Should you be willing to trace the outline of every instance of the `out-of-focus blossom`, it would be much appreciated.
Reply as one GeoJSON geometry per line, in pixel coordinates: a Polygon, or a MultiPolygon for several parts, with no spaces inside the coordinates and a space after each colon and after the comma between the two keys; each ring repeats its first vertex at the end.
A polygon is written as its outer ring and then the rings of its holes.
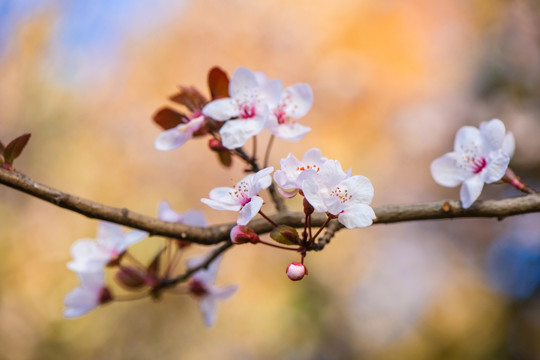
{"type": "Polygon", "coordinates": [[[90,273],[102,271],[104,266],[117,258],[131,245],[147,237],[149,233],[138,230],[133,230],[123,234],[122,226],[112,223],[100,221],[98,225],[98,233],[96,239],[81,239],[76,241],[71,248],[71,254],[74,259],[67,264],[68,268],[78,273],[90,273]]]}
{"type": "MultiPolygon", "coordinates": [[[[190,293],[198,299],[201,312],[202,313],[205,325],[211,327],[216,321],[218,300],[223,300],[231,296],[237,289],[237,285],[231,285],[224,288],[215,286],[214,284],[222,257],[219,257],[210,264],[207,269],[202,269],[194,273],[191,278],[188,285],[190,293]]],[[[187,263],[188,268],[192,269],[201,265],[207,260],[203,257],[189,259],[187,263]]]]}
{"type": "Polygon", "coordinates": [[[321,151],[317,148],[312,148],[305,153],[300,162],[291,152],[285,159],[280,159],[281,170],[276,170],[274,174],[274,179],[279,187],[278,190],[282,195],[288,198],[295,196],[301,188],[303,181],[311,176],[315,176],[319,172],[322,165],[328,160],[326,157],[322,157],[321,151]]]}
{"type": "Polygon", "coordinates": [[[339,222],[349,229],[368,226],[372,224],[375,214],[373,210],[369,205],[374,195],[374,190],[370,180],[366,177],[360,175],[350,176],[342,170],[340,163],[336,160],[328,160],[322,166],[316,177],[311,177],[303,181],[302,186],[302,190],[307,201],[319,212],[326,212],[337,217],[339,222]]]}
{"type": "Polygon", "coordinates": [[[156,139],[154,144],[156,149],[162,151],[167,151],[172,150],[181,146],[188,140],[192,138],[194,133],[202,127],[204,123],[204,116],[202,115],[191,120],[187,123],[182,123],[171,129],[166,130],[161,133],[156,139]]]}
{"type": "Polygon", "coordinates": [[[479,196],[485,183],[492,183],[501,179],[504,175],[514,150],[514,139],[512,134],[505,134],[505,127],[501,120],[495,119],[482,123],[479,129],[471,126],[464,126],[458,130],[454,144],[454,151],[446,154],[433,161],[431,165],[431,172],[435,181],[443,186],[452,187],[462,184],[460,195],[463,208],[469,208],[479,196]]]}
{"type": "Polygon", "coordinates": [[[201,201],[214,209],[219,210],[239,211],[239,215],[237,220],[237,224],[242,225],[246,225],[259,211],[263,204],[263,199],[257,195],[262,190],[267,188],[271,185],[272,179],[270,175],[273,171],[273,167],[268,167],[254,174],[250,174],[236,184],[235,188],[227,187],[219,187],[210,191],[209,195],[210,199],[203,198],[201,201]]]}
{"type": "Polygon", "coordinates": [[[186,225],[199,227],[203,227],[207,225],[207,222],[203,213],[203,212],[196,210],[190,210],[183,213],[179,213],[173,210],[172,209],[167,201],[161,201],[158,208],[158,218],[165,221],[181,223],[186,225]]]}
{"type": "Polygon", "coordinates": [[[202,111],[204,115],[218,121],[226,121],[219,131],[222,139],[223,146],[229,149],[234,149],[243,146],[249,138],[259,133],[265,126],[268,120],[270,114],[270,110],[276,107],[280,101],[282,90],[282,85],[280,80],[272,80],[260,85],[255,74],[245,67],[240,67],[232,74],[229,84],[229,98],[223,98],[212,101],[205,106],[202,111]]]}
{"type": "Polygon", "coordinates": [[[275,108],[271,109],[271,113],[266,126],[272,134],[282,139],[290,141],[296,141],[300,140],[311,130],[309,127],[302,125],[295,121],[307,114],[311,107],[313,102],[313,94],[309,85],[302,83],[287,87],[282,94],[280,102],[275,108]]]}
{"type": "Polygon", "coordinates": [[[110,291],[104,286],[104,275],[102,271],[91,273],[77,273],[81,284],[65,296],[64,303],[66,307],[63,313],[64,317],[72,318],[80,316],[90,311],[99,305],[113,300],[110,291]]]}

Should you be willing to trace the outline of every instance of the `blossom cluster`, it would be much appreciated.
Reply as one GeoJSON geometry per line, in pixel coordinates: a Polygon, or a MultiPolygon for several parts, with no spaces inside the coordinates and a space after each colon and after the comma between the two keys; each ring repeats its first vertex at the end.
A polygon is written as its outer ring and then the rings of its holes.
{"type": "Polygon", "coordinates": [[[198,99],[196,106],[186,101],[186,96],[182,97],[181,105],[190,104],[191,115],[182,115],[182,119],[175,127],[167,128],[158,137],[155,142],[156,149],[164,151],[171,150],[182,145],[189,139],[198,133],[209,133],[217,137],[211,128],[219,128],[219,141],[224,148],[231,150],[242,147],[250,138],[256,135],[266,128],[276,137],[290,141],[297,141],[301,139],[310,131],[309,127],[300,124],[295,120],[305,116],[312,106],[313,96],[310,86],[304,83],[299,83],[283,89],[283,85],[279,79],[269,80],[266,75],[260,72],[254,72],[244,67],[239,67],[232,75],[228,83],[226,96],[218,96],[208,103],[201,94],[192,90],[187,97],[198,99]],[[210,130],[204,131],[205,123],[210,130]]]}

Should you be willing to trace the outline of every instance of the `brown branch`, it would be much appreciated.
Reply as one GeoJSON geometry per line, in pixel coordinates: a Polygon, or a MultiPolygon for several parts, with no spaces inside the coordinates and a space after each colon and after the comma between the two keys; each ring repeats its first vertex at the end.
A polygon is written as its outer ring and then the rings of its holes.
{"type": "MultiPolygon", "coordinates": [[[[127,209],[108,206],[65,193],[45,185],[37,183],[19,172],[0,169],[0,183],[56,205],[81,214],[90,218],[99,219],[146,231],[152,235],[156,235],[176,238],[204,245],[210,245],[229,240],[229,233],[235,223],[209,226],[205,228],[192,227],[177,223],[166,222],[152,217],[136,213],[127,209]]],[[[540,194],[533,194],[524,196],[499,200],[476,201],[469,209],[462,209],[459,201],[441,201],[421,204],[405,205],[388,205],[374,208],[377,218],[373,224],[384,224],[423,220],[481,217],[502,219],[511,216],[535,212],[540,212],[540,194]]],[[[305,217],[303,212],[296,212],[286,211],[270,217],[274,222],[300,228],[304,226],[305,217]]],[[[255,219],[249,225],[259,234],[270,232],[274,227],[264,219],[255,219]]],[[[314,213],[311,220],[313,226],[321,226],[327,218],[326,214],[314,213]]]]}

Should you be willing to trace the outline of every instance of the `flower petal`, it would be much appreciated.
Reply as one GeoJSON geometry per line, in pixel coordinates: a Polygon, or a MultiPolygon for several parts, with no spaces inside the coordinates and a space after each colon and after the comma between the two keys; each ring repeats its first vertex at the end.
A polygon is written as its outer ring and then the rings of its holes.
{"type": "Polygon", "coordinates": [[[311,88],[308,84],[303,83],[299,83],[292,86],[287,87],[284,92],[284,96],[288,97],[289,101],[286,102],[286,106],[284,110],[287,115],[293,118],[299,118],[305,115],[310,109],[312,105],[313,101],[313,94],[311,88]]]}
{"type": "Polygon", "coordinates": [[[263,199],[258,196],[253,196],[250,202],[243,206],[239,213],[237,221],[237,225],[247,225],[251,219],[257,215],[263,204],[263,199]]]}
{"type": "Polygon", "coordinates": [[[450,152],[434,160],[431,164],[431,175],[438,184],[449,187],[455,187],[471,176],[473,176],[471,172],[459,166],[458,165],[458,161],[462,155],[455,152],[450,152]]]}
{"type": "Polygon", "coordinates": [[[231,77],[229,84],[229,95],[233,98],[237,98],[242,97],[253,92],[253,90],[259,87],[256,76],[252,71],[247,68],[243,67],[238,67],[234,72],[231,77]]]}
{"type": "Polygon", "coordinates": [[[265,126],[266,118],[258,116],[250,119],[231,120],[226,122],[220,130],[219,132],[222,138],[222,144],[228,149],[235,149],[243,146],[247,141],[251,137],[258,134],[265,126]]]}
{"type": "Polygon", "coordinates": [[[503,151],[511,158],[513,157],[515,150],[515,139],[512,133],[508,132],[505,136],[502,147],[503,151]]]}
{"type": "Polygon", "coordinates": [[[506,132],[505,127],[502,121],[498,119],[493,119],[488,122],[484,122],[480,124],[480,133],[486,153],[491,151],[495,151],[502,148],[506,132]]]}
{"type": "Polygon", "coordinates": [[[349,229],[364,227],[371,225],[376,217],[374,212],[372,208],[368,205],[364,204],[356,204],[349,207],[343,212],[338,215],[338,221],[342,224],[349,229]]]}
{"type": "Polygon", "coordinates": [[[238,104],[234,99],[228,98],[222,98],[210,102],[202,109],[202,113],[206,116],[218,121],[225,121],[230,119],[239,117],[240,111],[238,104]]]}
{"type": "Polygon", "coordinates": [[[469,208],[480,195],[483,187],[484,183],[480,176],[476,175],[464,181],[460,191],[460,198],[463,208],[465,209],[469,208]]]}
{"type": "Polygon", "coordinates": [[[487,166],[482,173],[484,183],[492,183],[501,179],[504,175],[508,167],[510,159],[508,155],[501,149],[496,152],[492,152],[490,160],[487,166]]]}
{"type": "Polygon", "coordinates": [[[478,128],[471,126],[464,126],[459,129],[456,135],[454,143],[454,151],[458,153],[463,153],[476,146],[480,141],[480,133],[478,128]]]}
{"type": "Polygon", "coordinates": [[[267,123],[267,127],[270,132],[277,137],[287,141],[298,141],[302,139],[311,129],[311,128],[300,124],[296,122],[288,122],[281,124],[279,124],[275,116],[272,116],[267,123]]]}

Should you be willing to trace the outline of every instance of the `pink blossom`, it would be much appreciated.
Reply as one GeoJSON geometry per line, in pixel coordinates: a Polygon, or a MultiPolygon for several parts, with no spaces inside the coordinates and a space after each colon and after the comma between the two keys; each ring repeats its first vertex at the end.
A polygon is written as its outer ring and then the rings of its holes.
{"type": "Polygon", "coordinates": [[[212,190],[209,194],[210,199],[204,198],[200,201],[217,210],[239,211],[239,215],[237,220],[237,224],[242,225],[246,225],[259,211],[263,204],[263,199],[257,195],[260,191],[269,187],[272,181],[270,174],[273,170],[273,167],[268,167],[254,174],[250,174],[236,184],[235,188],[227,187],[219,187],[212,190]]]}
{"type": "Polygon", "coordinates": [[[320,149],[312,148],[305,153],[300,162],[291,152],[285,159],[280,159],[281,170],[276,170],[274,174],[274,179],[279,187],[278,190],[284,196],[288,198],[295,196],[301,187],[304,180],[310,177],[316,176],[323,164],[328,160],[326,157],[322,157],[320,149]]]}
{"type": "Polygon", "coordinates": [[[183,123],[171,129],[166,130],[161,133],[156,139],[154,144],[156,149],[162,151],[167,151],[172,150],[181,146],[188,140],[192,138],[194,133],[201,128],[204,123],[204,116],[201,115],[191,120],[187,123],[183,123]]]}
{"type": "Polygon", "coordinates": [[[269,81],[262,85],[258,81],[256,75],[248,69],[244,67],[240,67],[233,74],[229,83],[229,98],[218,99],[210,102],[202,110],[203,114],[217,121],[226,121],[219,131],[221,136],[223,145],[228,149],[234,149],[243,146],[249,138],[259,133],[265,126],[270,114],[270,109],[275,108],[279,102],[282,90],[282,83],[278,80],[269,81]]]}
{"type": "Polygon", "coordinates": [[[495,119],[482,123],[479,129],[471,126],[464,126],[458,130],[454,144],[454,150],[434,160],[431,165],[431,172],[434,179],[438,184],[449,187],[454,187],[462,183],[460,197],[463,208],[469,208],[479,196],[485,183],[492,183],[501,179],[504,175],[514,151],[514,139],[512,133],[506,134],[505,127],[501,120],[495,119]]]}
{"type": "Polygon", "coordinates": [[[147,237],[148,233],[138,230],[133,230],[126,233],[122,233],[122,227],[116,224],[102,221],[98,222],[98,234],[96,239],[81,239],[76,241],[71,248],[71,254],[74,260],[66,264],[68,268],[78,273],[89,273],[102,271],[104,266],[115,259],[120,255],[131,245],[147,237]]]}
{"type": "Polygon", "coordinates": [[[91,273],[78,273],[81,284],[65,296],[64,303],[66,307],[63,313],[64,317],[68,318],[81,316],[95,308],[99,305],[111,301],[112,297],[108,289],[104,285],[104,275],[102,271],[91,273]]]}
{"type": "Polygon", "coordinates": [[[307,201],[319,212],[326,212],[337,217],[339,222],[349,229],[368,226],[372,224],[375,214],[373,210],[369,205],[371,203],[374,193],[373,187],[369,179],[361,175],[351,176],[343,171],[340,164],[337,160],[328,160],[322,166],[316,177],[311,177],[303,181],[302,186],[302,190],[307,201]]]}
{"type": "Polygon", "coordinates": [[[270,116],[266,126],[272,134],[282,139],[290,141],[296,141],[301,140],[311,129],[308,127],[300,124],[295,120],[302,117],[311,109],[313,101],[313,96],[311,88],[308,84],[301,83],[286,88],[282,94],[279,104],[271,110],[270,116]]]}
{"type": "MultiPolygon", "coordinates": [[[[214,285],[215,280],[222,257],[220,256],[211,263],[208,268],[199,270],[192,275],[188,285],[190,293],[198,299],[199,303],[199,307],[204,319],[205,325],[211,327],[215,322],[217,314],[217,303],[219,300],[223,300],[229,297],[237,290],[237,286],[233,285],[223,288],[218,287],[214,285]]],[[[187,263],[188,268],[192,269],[199,266],[205,262],[206,258],[202,257],[189,259],[187,263]]]]}
{"type": "Polygon", "coordinates": [[[172,209],[167,201],[161,201],[158,208],[158,218],[165,221],[171,222],[175,222],[191,226],[202,227],[206,226],[207,224],[204,214],[200,211],[194,210],[187,211],[183,213],[179,213],[173,210],[172,209]]]}

